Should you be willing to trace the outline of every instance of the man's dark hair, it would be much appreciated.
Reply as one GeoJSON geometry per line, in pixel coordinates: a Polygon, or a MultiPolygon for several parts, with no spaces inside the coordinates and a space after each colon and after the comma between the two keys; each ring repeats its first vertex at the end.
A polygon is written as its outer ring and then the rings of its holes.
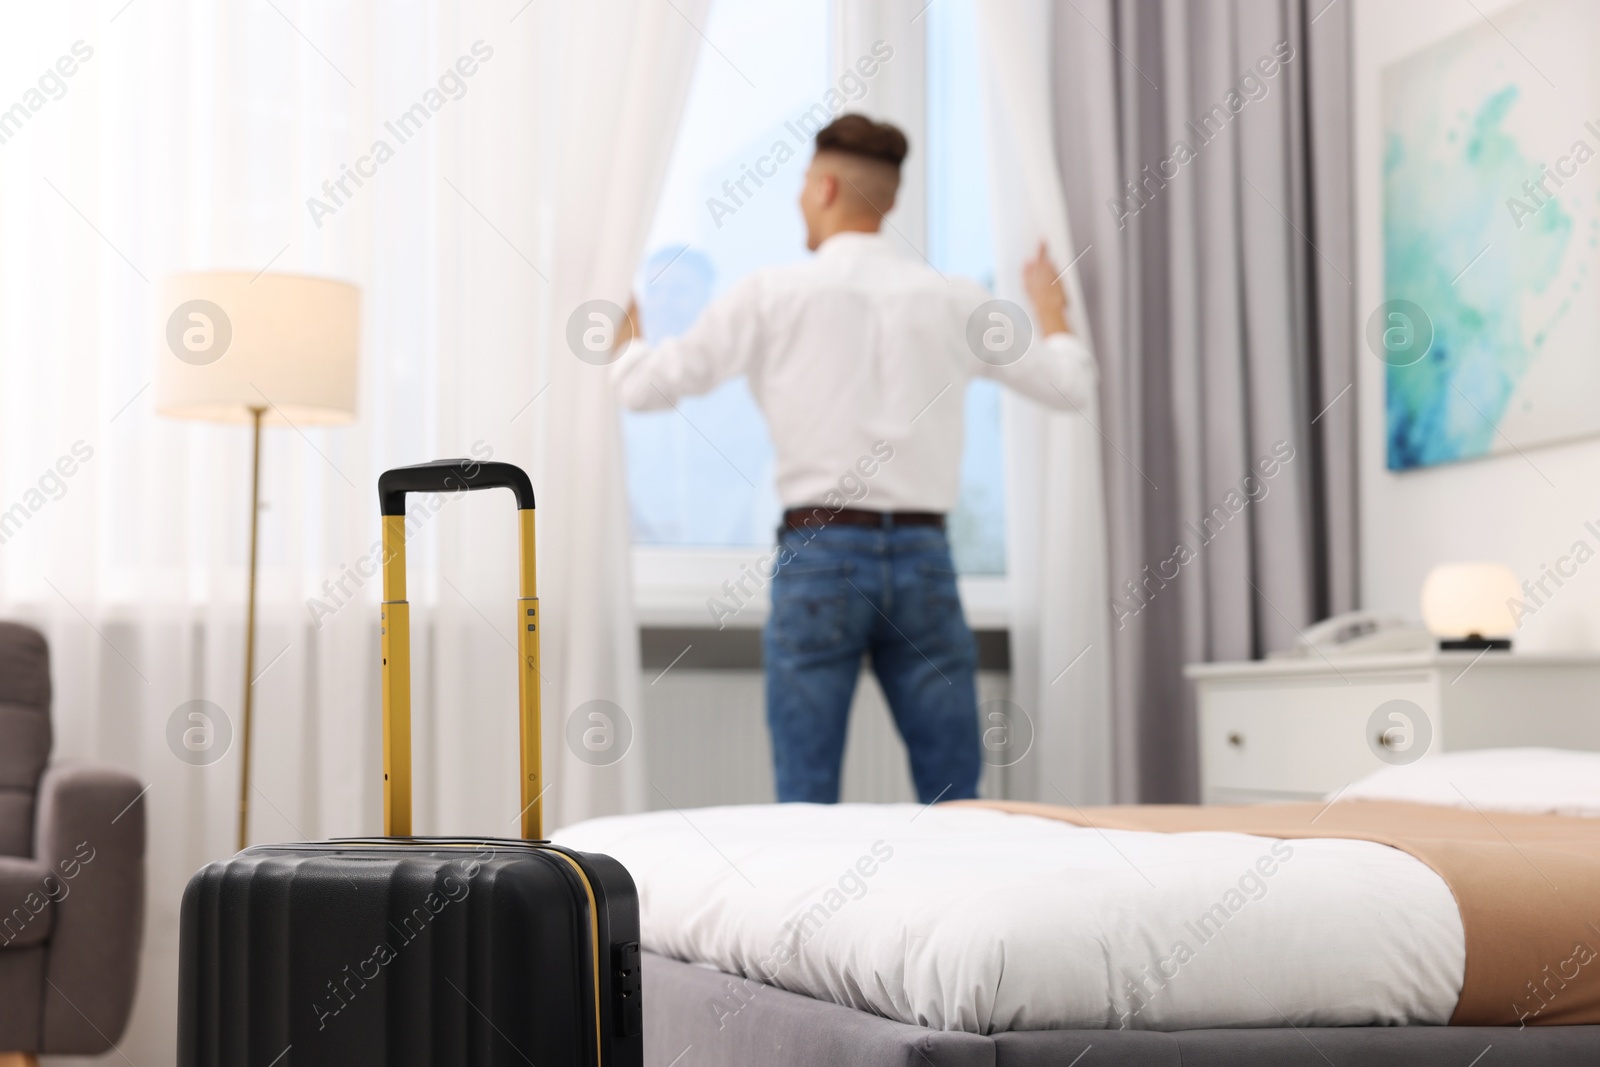
{"type": "Polygon", "coordinates": [[[874,121],[864,115],[852,113],[841,116],[816,133],[815,142],[817,152],[829,151],[853,155],[886,163],[898,168],[908,152],[908,141],[903,132],[890,123],[874,121]]]}

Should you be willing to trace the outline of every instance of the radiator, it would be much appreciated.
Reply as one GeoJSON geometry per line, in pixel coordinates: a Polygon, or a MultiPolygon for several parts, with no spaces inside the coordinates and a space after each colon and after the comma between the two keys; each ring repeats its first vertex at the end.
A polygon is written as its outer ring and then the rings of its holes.
{"type": "MultiPolygon", "coordinates": [[[[773,802],[775,797],[769,738],[764,716],[764,682],[761,670],[680,670],[660,676],[648,672],[642,679],[644,721],[641,725],[652,809],[773,802]]],[[[841,791],[844,802],[911,802],[915,800],[905,752],[882,693],[870,671],[863,671],[853,700],[841,791]]],[[[978,675],[979,702],[1008,697],[1008,673],[980,671],[978,675]]],[[[979,791],[986,797],[1006,796],[1006,768],[986,767],[979,791]]]]}

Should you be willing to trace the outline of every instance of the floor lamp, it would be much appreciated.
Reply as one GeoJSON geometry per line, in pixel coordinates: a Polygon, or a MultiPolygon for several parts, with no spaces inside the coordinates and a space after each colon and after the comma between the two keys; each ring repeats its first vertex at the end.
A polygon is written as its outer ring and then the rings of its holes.
{"type": "Polygon", "coordinates": [[[322,426],[349,422],[355,418],[358,374],[360,295],[355,285],[300,274],[220,272],[179,273],[164,280],[159,311],[162,334],[158,350],[157,413],[176,418],[252,425],[250,529],[241,733],[241,768],[237,847],[247,847],[249,826],[260,482],[260,444],[263,425],[322,426]]]}

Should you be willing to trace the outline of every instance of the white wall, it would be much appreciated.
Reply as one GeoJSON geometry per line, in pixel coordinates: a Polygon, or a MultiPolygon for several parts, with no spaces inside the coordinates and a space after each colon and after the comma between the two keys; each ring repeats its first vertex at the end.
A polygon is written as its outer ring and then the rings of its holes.
{"type": "MultiPolygon", "coordinates": [[[[1553,564],[1580,537],[1599,547],[1600,538],[1583,530],[1586,520],[1600,525],[1600,438],[1524,450],[1526,458],[1517,453],[1397,474],[1385,467],[1384,366],[1361,342],[1358,366],[1361,454],[1362,595],[1365,607],[1418,617],[1418,591],[1430,566],[1445,560],[1486,559],[1507,563],[1524,579],[1538,578],[1542,564],[1553,564]]],[[[1463,0],[1358,0],[1355,11],[1357,219],[1359,337],[1368,316],[1382,302],[1381,163],[1381,72],[1388,64],[1446,36],[1499,17],[1517,4],[1476,0],[1476,6],[1463,0]]],[[[1580,569],[1517,633],[1518,648],[1531,651],[1600,649],[1600,559],[1580,569]]],[[[1537,40],[1513,39],[1516,49],[1556,83],[1570,88],[1583,72],[1563,71],[1537,40]]],[[[1574,113],[1572,138],[1580,136],[1582,118],[1600,119],[1600,105],[1568,96],[1558,104],[1574,113]]],[[[1529,104],[1539,104],[1542,84],[1529,88],[1529,104]]],[[[1550,147],[1549,162],[1571,141],[1550,147]]],[[[1530,71],[1529,82],[1542,81],[1530,71]]]]}

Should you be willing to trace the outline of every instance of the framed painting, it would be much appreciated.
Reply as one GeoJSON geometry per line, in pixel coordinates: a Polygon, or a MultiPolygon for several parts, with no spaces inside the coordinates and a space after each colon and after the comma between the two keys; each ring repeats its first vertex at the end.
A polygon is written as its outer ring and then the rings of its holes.
{"type": "Polygon", "coordinates": [[[1387,466],[1392,470],[1415,469],[1600,434],[1600,305],[1594,268],[1600,239],[1600,87],[1594,58],[1600,46],[1600,5],[1586,0],[1533,0],[1491,16],[1386,68],[1383,78],[1383,303],[1367,321],[1367,342],[1386,363],[1387,466]]]}

